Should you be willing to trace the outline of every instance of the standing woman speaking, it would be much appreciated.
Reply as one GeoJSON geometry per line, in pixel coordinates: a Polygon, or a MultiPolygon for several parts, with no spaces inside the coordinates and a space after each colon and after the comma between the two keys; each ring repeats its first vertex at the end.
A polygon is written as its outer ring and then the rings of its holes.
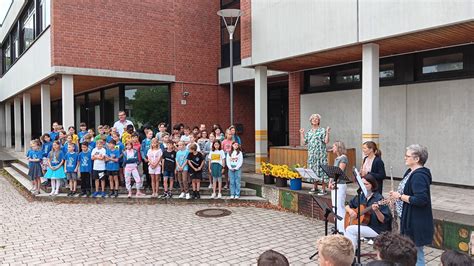
{"type": "Polygon", "coordinates": [[[405,160],[405,164],[409,169],[405,172],[403,180],[399,183],[398,191],[390,191],[390,197],[396,200],[396,206],[398,214],[400,217],[400,233],[409,237],[414,241],[417,251],[417,266],[425,265],[425,261],[423,247],[432,243],[433,239],[434,229],[430,190],[430,185],[432,181],[432,177],[429,169],[424,166],[428,158],[428,153],[427,148],[418,144],[414,144],[406,147],[405,160]]]}
{"type": "Polygon", "coordinates": [[[301,146],[307,145],[308,149],[308,168],[312,169],[315,173],[318,179],[314,180],[310,180],[313,182],[313,189],[311,189],[310,193],[318,193],[318,195],[323,195],[327,194],[325,190],[328,177],[321,168],[320,166],[328,164],[327,158],[327,154],[326,145],[329,141],[330,127],[324,128],[320,127],[320,123],[321,117],[319,114],[312,114],[309,119],[311,124],[311,128],[306,134],[304,128],[300,128],[300,141],[301,146]],[[321,180],[322,184],[322,190],[318,192],[317,188],[317,181],[321,180]]]}

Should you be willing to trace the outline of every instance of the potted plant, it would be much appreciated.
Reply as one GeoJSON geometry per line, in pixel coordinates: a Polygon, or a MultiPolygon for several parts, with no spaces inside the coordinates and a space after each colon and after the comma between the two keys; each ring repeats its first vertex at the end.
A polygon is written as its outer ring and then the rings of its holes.
{"type": "Polygon", "coordinates": [[[290,168],[290,170],[291,170],[288,175],[288,177],[290,180],[290,189],[293,190],[301,190],[302,186],[302,179],[298,172],[294,169],[301,167],[299,164],[297,164],[290,168]]]}
{"type": "Polygon", "coordinates": [[[272,176],[273,174],[276,178],[275,179],[275,183],[277,187],[287,187],[287,183],[288,167],[287,165],[273,165],[272,168],[272,176]]]}
{"type": "Polygon", "coordinates": [[[275,177],[271,175],[272,164],[263,162],[262,161],[260,170],[264,177],[264,184],[275,184],[275,177]]]}

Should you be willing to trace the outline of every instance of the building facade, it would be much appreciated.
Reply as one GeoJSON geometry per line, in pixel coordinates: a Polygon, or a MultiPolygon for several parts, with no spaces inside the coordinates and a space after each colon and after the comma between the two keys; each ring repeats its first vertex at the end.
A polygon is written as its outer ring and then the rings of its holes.
{"type": "Polygon", "coordinates": [[[299,146],[299,128],[309,126],[308,119],[311,113],[322,114],[322,125],[332,127],[331,141],[341,140],[361,153],[361,142],[374,139],[380,145],[387,170],[392,167],[394,176],[401,177],[405,170],[403,158],[405,146],[417,142],[428,147],[430,154],[428,163],[435,182],[474,186],[474,173],[470,167],[474,137],[471,132],[474,92],[474,3],[469,0],[424,1],[392,0],[388,1],[354,0],[288,1],[239,0],[85,1],[46,0],[14,0],[0,29],[1,52],[0,107],[0,144],[21,150],[30,139],[50,130],[51,123],[56,120],[66,127],[85,122],[91,127],[115,122],[117,110],[126,110],[130,118],[139,123],[156,123],[162,121],[191,125],[220,123],[224,128],[230,124],[229,105],[229,55],[234,58],[234,121],[240,131],[245,152],[255,152],[256,169],[261,161],[268,160],[268,146],[299,146]],[[227,30],[216,12],[224,8],[238,8],[243,12],[233,39],[234,54],[230,55],[227,30]]]}
{"type": "MultiPolygon", "coordinates": [[[[331,140],[343,140],[348,147],[354,147],[361,155],[361,142],[373,140],[380,144],[387,171],[392,167],[394,176],[402,176],[405,170],[403,156],[407,145],[418,143],[427,146],[430,156],[427,166],[431,168],[435,182],[474,186],[474,172],[470,166],[474,136],[471,132],[474,92],[474,2],[469,0],[421,1],[393,0],[389,1],[353,0],[327,1],[276,1],[242,0],[242,68],[254,68],[256,98],[255,102],[256,113],[263,115],[255,120],[256,134],[270,135],[265,112],[267,104],[264,97],[256,97],[270,91],[268,70],[288,72],[289,145],[299,145],[299,128],[309,128],[308,117],[313,113],[322,114],[322,126],[332,128],[331,140]]],[[[256,139],[256,163],[267,158],[267,142],[256,139]]],[[[360,155],[357,164],[361,163],[360,155]]]]}
{"type": "MultiPolygon", "coordinates": [[[[3,145],[21,150],[28,145],[30,139],[39,137],[42,132],[49,132],[53,120],[66,127],[86,122],[91,129],[100,124],[112,125],[117,118],[117,110],[126,110],[129,118],[140,124],[149,123],[155,127],[161,120],[171,124],[178,123],[194,126],[204,123],[209,127],[216,122],[223,127],[229,126],[229,86],[218,84],[218,70],[221,65],[221,42],[220,19],[216,13],[221,7],[220,1],[74,1],[52,0],[13,0],[0,29],[0,39],[2,43],[2,68],[0,82],[0,120],[5,126],[0,132],[3,145]]],[[[246,149],[252,153],[253,143],[252,112],[243,111],[252,108],[253,92],[249,88],[235,92],[235,123],[240,124],[243,142],[248,144],[246,149]]]]}

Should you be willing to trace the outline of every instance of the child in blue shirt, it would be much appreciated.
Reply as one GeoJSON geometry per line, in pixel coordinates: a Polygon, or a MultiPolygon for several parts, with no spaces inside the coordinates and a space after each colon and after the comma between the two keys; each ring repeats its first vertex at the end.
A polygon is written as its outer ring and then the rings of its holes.
{"type": "Polygon", "coordinates": [[[64,161],[64,156],[61,150],[59,141],[53,141],[52,149],[48,156],[47,169],[46,173],[45,173],[44,177],[51,180],[51,191],[50,196],[59,195],[59,188],[61,183],[61,179],[65,179],[65,172],[63,167],[64,161]]]}
{"type": "Polygon", "coordinates": [[[109,177],[109,182],[110,186],[109,197],[118,197],[119,183],[118,174],[119,176],[119,160],[121,155],[119,150],[117,149],[116,148],[116,141],[112,139],[108,143],[108,148],[106,152],[106,168],[107,174],[109,177]]]}
{"type": "Polygon", "coordinates": [[[188,189],[188,168],[187,159],[189,152],[186,148],[185,143],[184,141],[179,141],[178,144],[178,150],[176,154],[176,176],[180,185],[181,193],[178,198],[182,198],[186,197],[186,199],[190,199],[190,195],[188,189]]]}
{"type": "Polygon", "coordinates": [[[31,149],[27,152],[26,156],[28,160],[28,169],[29,167],[28,175],[32,181],[33,185],[31,192],[36,195],[40,193],[41,178],[43,175],[41,166],[41,162],[43,157],[43,152],[41,148],[39,140],[31,140],[30,145],[31,149]]]}
{"type": "Polygon", "coordinates": [[[76,193],[78,174],[77,176],[78,168],[78,155],[74,150],[75,144],[73,143],[69,143],[67,144],[68,148],[68,151],[65,156],[65,161],[64,170],[66,174],[66,177],[69,182],[69,185],[70,191],[67,196],[71,197],[75,195],[76,193]]]}
{"type": "Polygon", "coordinates": [[[148,150],[150,149],[151,145],[151,141],[153,137],[153,132],[152,130],[148,130],[147,132],[146,130],[146,138],[142,141],[140,150],[142,161],[143,159],[143,166],[142,164],[143,170],[143,174],[145,174],[146,178],[145,189],[152,189],[151,178],[150,174],[149,173],[149,164],[147,156],[148,150]]]}
{"type": "Polygon", "coordinates": [[[78,135],[79,143],[85,142],[84,141],[84,136],[88,133],[87,128],[87,127],[86,123],[82,122],[81,122],[79,127],[80,129],[80,130],[77,135],[78,135]]]}
{"type": "Polygon", "coordinates": [[[79,154],[78,160],[79,162],[79,170],[81,181],[81,194],[78,196],[85,196],[89,197],[91,193],[91,177],[90,175],[92,171],[91,149],[90,151],[89,148],[88,142],[82,142],[81,145],[81,150],[82,150],[79,154]]]}

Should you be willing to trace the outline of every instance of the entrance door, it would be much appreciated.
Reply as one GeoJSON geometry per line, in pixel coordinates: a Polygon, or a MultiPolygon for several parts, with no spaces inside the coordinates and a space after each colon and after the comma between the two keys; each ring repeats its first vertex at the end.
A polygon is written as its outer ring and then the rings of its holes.
{"type": "Polygon", "coordinates": [[[288,110],[288,87],[269,87],[268,90],[268,146],[287,146],[289,143],[289,133],[288,110]]]}

